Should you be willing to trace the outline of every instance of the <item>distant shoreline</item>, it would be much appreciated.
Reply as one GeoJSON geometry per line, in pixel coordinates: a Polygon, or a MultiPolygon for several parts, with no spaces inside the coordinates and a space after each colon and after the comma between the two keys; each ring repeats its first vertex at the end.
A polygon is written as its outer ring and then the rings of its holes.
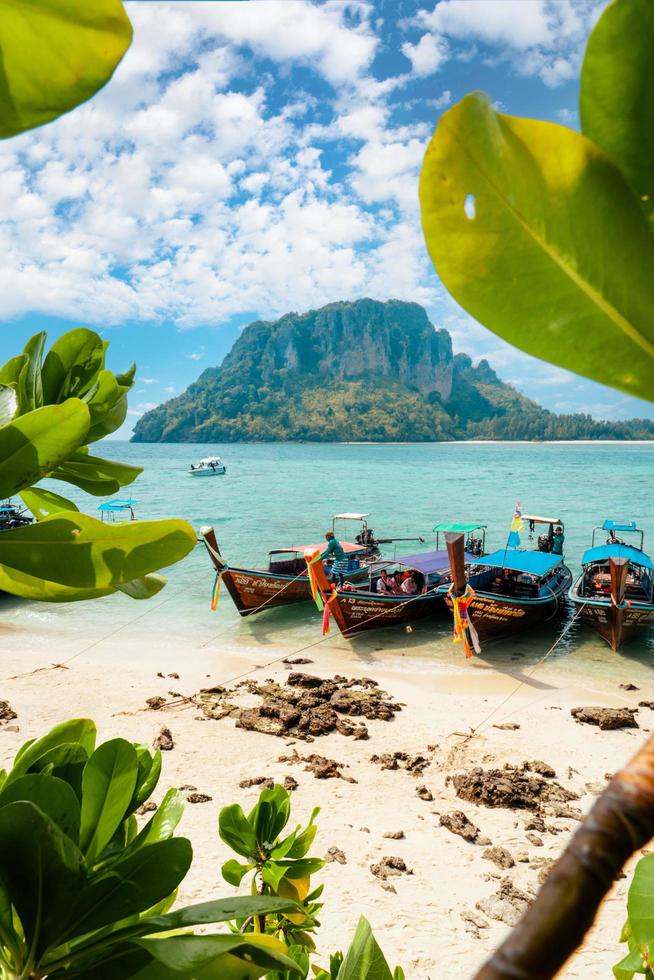
{"type": "Polygon", "coordinates": [[[191,441],[135,440],[131,437],[126,439],[109,439],[105,441],[127,442],[143,445],[207,446],[218,445],[222,446],[239,445],[315,445],[319,446],[332,445],[366,445],[377,446],[400,445],[414,446],[453,445],[618,445],[654,445],[654,439],[581,439],[559,440],[524,440],[470,439],[402,441],[373,441],[289,440],[241,440],[197,442],[191,441]]]}

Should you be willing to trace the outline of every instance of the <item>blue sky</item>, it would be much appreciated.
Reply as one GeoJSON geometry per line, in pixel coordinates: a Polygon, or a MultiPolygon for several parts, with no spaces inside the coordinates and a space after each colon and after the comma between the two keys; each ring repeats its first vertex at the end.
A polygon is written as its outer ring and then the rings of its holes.
{"type": "Polygon", "coordinates": [[[420,228],[416,189],[422,154],[440,115],[470,90],[485,90],[501,110],[577,126],[578,77],[586,37],[606,0],[378,0],[371,2],[284,0],[185,3],[143,0],[125,4],[135,28],[135,40],[109,85],[91,102],[51,125],[0,144],[0,234],[0,328],[8,358],[34,330],[46,328],[53,337],[73,325],[96,326],[111,343],[110,366],[121,369],[135,359],[139,368],[126,435],[140,413],[184,389],[205,368],[219,363],[245,323],[361,296],[422,302],[434,323],[451,331],[456,350],[487,358],[502,377],[555,411],[589,411],[598,418],[654,417],[654,407],[525,356],[478,325],[448,297],[429,261],[420,228]]]}

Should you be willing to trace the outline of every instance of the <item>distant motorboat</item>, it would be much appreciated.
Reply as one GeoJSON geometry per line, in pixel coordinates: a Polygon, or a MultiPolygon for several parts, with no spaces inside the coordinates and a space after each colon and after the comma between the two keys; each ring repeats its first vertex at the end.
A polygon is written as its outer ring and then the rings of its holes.
{"type": "Polygon", "coordinates": [[[26,509],[13,504],[11,500],[8,500],[0,506],[0,531],[8,531],[23,527],[33,523],[33,519],[26,511],[26,509]]]}
{"type": "Polygon", "coordinates": [[[214,456],[210,456],[200,460],[198,464],[191,464],[189,471],[189,475],[196,477],[208,477],[226,474],[226,468],[220,457],[214,456]]]}

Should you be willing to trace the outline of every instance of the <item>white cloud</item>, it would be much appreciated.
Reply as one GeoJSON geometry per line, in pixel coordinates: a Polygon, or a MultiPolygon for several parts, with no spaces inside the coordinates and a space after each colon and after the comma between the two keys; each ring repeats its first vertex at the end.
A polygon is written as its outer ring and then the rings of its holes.
{"type": "Polygon", "coordinates": [[[416,44],[405,42],[402,46],[402,53],[410,60],[414,74],[418,76],[428,76],[436,72],[447,59],[448,53],[447,45],[443,39],[434,34],[425,33],[416,44]]]}
{"type": "Polygon", "coordinates": [[[139,377],[139,382],[144,384],[147,385],[156,384],[160,383],[157,380],[157,379],[140,376],[139,377]]]}
{"type": "Polygon", "coordinates": [[[441,67],[448,57],[466,58],[475,45],[487,45],[495,49],[491,60],[494,64],[508,60],[521,75],[538,75],[547,86],[554,88],[572,79],[579,71],[585,38],[608,0],[441,0],[430,10],[421,10],[411,24],[424,31],[417,44],[405,43],[402,50],[413,61],[417,55],[418,63],[413,65],[416,73],[428,74],[441,67]],[[420,53],[424,49],[424,71],[420,71],[420,53]],[[435,67],[429,68],[430,54],[435,67]]]}
{"type": "Polygon", "coordinates": [[[551,28],[547,13],[545,0],[520,0],[516,5],[515,0],[440,0],[431,13],[423,12],[419,17],[420,21],[437,33],[460,39],[474,38],[488,43],[507,44],[520,49],[549,43],[552,39],[551,28]]]}

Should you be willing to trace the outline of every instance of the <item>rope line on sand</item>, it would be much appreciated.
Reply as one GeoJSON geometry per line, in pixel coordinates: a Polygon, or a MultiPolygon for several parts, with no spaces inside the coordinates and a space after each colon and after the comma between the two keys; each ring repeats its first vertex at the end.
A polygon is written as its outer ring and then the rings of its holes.
{"type": "Polygon", "coordinates": [[[532,666],[523,679],[521,679],[514,689],[507,694],[493,709],[484,719],[471,729],[470,733],[464,737],[464,743],[468,741],[476,735],[501,709],[527,682],[555,649],[567,634],[588,603],[584,603],[575,613],[573,617],[566,625],[555,641],[542,657],[532,666]]]}
{"type": "MultiPolygon", "coordinates": [[[[258,664],[236,676],[220,682],[216,686],[224,687],[248,676],[258,670],[265,669],[278,663],[288,661],[291,657],[295,657],[304,652],[311,649],[332,638],[330,634],[326,634],[318,639],[293,651],[287,651],[283,656],[270,661],[264,664],[258,664]]],[[[174,707],[184,704],[195,703],[198,692],[169,702],[161,708],[174,707]]],[[[433,589],[407,599],[403,604],[406,605],[423,597],[437,592],[437,587],[433,589]]],[[[357,625],[361,626],[386,614],[388,610],[384,610],[363,620],[357,625]]],[[[203,647],[208,644],[204,643],[203,647]]]]}

